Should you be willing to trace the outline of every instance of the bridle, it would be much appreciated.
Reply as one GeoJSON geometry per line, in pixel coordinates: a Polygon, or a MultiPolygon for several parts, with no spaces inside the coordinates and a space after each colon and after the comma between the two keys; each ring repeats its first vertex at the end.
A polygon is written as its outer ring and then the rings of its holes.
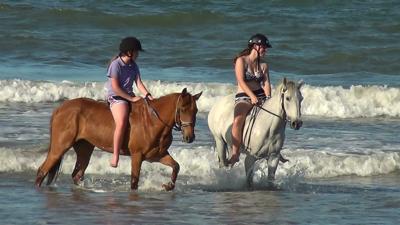
{"type": "Polygon", "coordinates": [[[180,98],[181,100],[181,95],[179,95],[176,105],[175,116],[175,122],[173,126],[173,129],[177,131],[182,131],[182,128],[186,127],[191,126],[193,125],[193,121],[183,121],[180,115],[180,107],[178,110],[178,105],[180,98]],[[179,119],[176,118],[180,117],[179,118],[179,119]]]}
{"type": "Polygon", "coordinates": [[[189,126],[193,126],[194,122],[192,121],[184,121],[181,119],[180,112],[180,107],[178,107],[179,101],[181,100],[181,96],[180,94],[177,100],[175,109],[174,122],[173,126],[171,126],[164,122],[160,117],[158,113],[154,108],[150,106],[147,99],[145,97],[145,102],[150,109],[157,118],[160,121],[166,126],[177,131],[182,131],[182,128],[185,127],[189,126]]]}

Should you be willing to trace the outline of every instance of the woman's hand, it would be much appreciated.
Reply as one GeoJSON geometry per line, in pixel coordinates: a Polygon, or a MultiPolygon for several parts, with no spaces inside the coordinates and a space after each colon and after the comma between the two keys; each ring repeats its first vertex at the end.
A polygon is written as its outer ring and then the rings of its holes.
{"type": "Polygon", "coordinates": [[[145,97],[147,99],[151,101],[154,99],[150,93],[147,93],[145,97]]]}
{"type": "Polygon", "coordinates": [[[257,97],[253,95],[251,97],[250,95],[251,101],[251,102],[253,105],[257,105],[258,103],[259,102],[257,97]]]}

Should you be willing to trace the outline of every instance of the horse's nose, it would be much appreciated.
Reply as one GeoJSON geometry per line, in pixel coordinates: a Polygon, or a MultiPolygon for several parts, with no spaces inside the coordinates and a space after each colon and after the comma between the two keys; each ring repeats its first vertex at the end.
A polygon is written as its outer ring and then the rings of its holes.
{"type": "Polygon", "coordinates": [[[292,121],[291,124],[291,128],[296,130],[300,129],[301,125],[302,127],[303,122],[300,120],[295,120],[297,121],[292,121]]]}

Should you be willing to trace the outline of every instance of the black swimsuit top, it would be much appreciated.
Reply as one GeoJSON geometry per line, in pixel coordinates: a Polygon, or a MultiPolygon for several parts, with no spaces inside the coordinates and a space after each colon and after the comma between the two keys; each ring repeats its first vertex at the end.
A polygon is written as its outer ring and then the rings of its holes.
{"type": "Polygon", "coordinates": [[[247,64],[246,66],[246,70],[244,79],[247,83],[249,81],[253,81],[262,82],[263,80],[263,74],[259,71],[258,71],[254,73],[251,72],[247,64]]]}

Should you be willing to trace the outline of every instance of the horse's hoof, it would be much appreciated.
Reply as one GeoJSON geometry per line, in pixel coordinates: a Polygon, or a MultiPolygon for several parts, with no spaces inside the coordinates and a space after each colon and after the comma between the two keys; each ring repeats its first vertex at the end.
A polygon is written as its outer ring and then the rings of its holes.
{"type": "Polygon", "coordinates": [[[40,187],[45,177],[45,174],[39,169],[37,173],[37,176],[35,180],[35,185],[38,189],[40,187]]]}
{"type": "Polygon", "coordinates": [[[175,185],[174,183],[170,182],[167,184],[163,184],[162,186],[166,191],[170,191],[174,189],[175,185]]]}
{"type": "Polygon", "coordinates": [[[236,157],[232,156],[228,161],[228,165],[231,169],[238,161],[239,163],[239,156],[236,157]]]}
{"type": "Polygon", "coordinates": [[[75,175],[77,176],[73,177],[73,181],[75,185],[77,185],[81,182],[79,181],[83,181],[84,177],[83,176],[75,175]]]}
{"type": "Polygon", "coordinates": [[[137,190],[138,188],[138,184],[136,183],[131,183],[131,190],[137,190]]]}
{"type": "Polygon", "coordinates": [[[279,157],[279,161],[283,163],[285,163],[289,161],[289,160],[285,158],[281,155],[279,157]]]}
{"type": "Polygon", "coordinates": [[[43,178],[39,177],[40,178],[36,178],[35,185],[36,188],[40,188],[43,180],[43,178]]]}

